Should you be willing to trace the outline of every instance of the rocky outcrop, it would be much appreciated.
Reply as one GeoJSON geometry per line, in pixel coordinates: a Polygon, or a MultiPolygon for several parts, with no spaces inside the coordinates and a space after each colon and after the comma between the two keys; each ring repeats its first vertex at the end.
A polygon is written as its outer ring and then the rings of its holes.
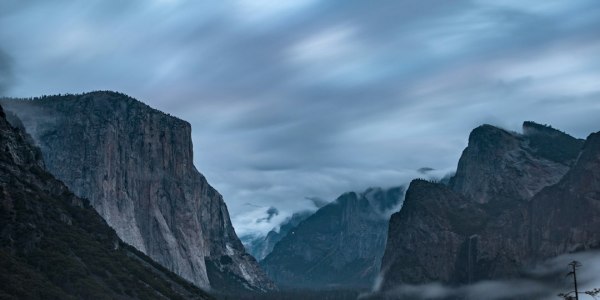
{"type": "MultiPolygon", "coordinates": [[[[561,193],[585,194],[585,189],[574,183],[586,177],[591,189],[599,183],[598,178],[577,170],[585,159],[592,143],[589,138],[580,157],[583,142],[550,127],[525,121],[522,134],[507,131],[487,125],[476,128],[469,137],[469,144],[460,159],[456,174],[451,180],[448,189],[440,184],[415,180],[409,186],[403,209],[391,217],[388,241],[382,262],[383,290],[389,289],[400,284],[419,284],[437,281],[449,284],[463,284],[485,279],[505,278],[518,276],[525,266],[533,264],[540,258],[547,258],[578,248],[590,248],[600,241],[591,228],[591,223],[580,221],[575,210],[567,214],[568,221],[558,221],[558,215],[562,216],[567,205],[561,193]],[[556,215],[553,220],[547,218],[556,215]]],[[[588,202],[581,200],[590,217],[599,213],[593,207],[593,199],[600,200],[597,194],[588,192],[588,202]]]]}
{"type": "Polygon", "coordinates": [[[455,191],[478,203],[487,203],[491,201],[513,201],[529,199],[544,187],[557,183],[567,171],[576,158],[582,145],[583,141],[571,137],[554,129],[526,121],[523,126],[523,135],[487,125],[480,126],[471,132],[468,146],[464,151],[459,161],[456,174],[451,180],[450,184],[455,191]],[[552,145],[552,149],[548,149],[548,145],[552,145]],[[554,156],[553,153],[562,153],[554,156]]]}
{"type": "Polygon", "coordinates": [[[393,210],[398,208],[403,198],[404,189],[399,187],[387,190],[379,189],[370,189],[360,194],[352,192],[343,195],[333,202],[323,207],[298,225],[276,244],[273,250],[261,263],[268,275],[282,287],[318,289],[331,288],[359,288],[370,287],[377,276],[386,241],[389,216],[393,210]]]}
{"type": "Polygon", "coordinates": [[[200,287],[221,290],[268,290],[274,287],[253,258],[246,253],[231,224],[226,205],[221,196],[194,167],[190,124],[156,110],[126,95],[110,92],[95,92],[81,95],[53,96],[27,100],[9,100],[3,102],[7,109],[15,113],[41,150],[48,170],[67,185],[78,196],[85,197],[122,239],[172,271],[200,287]]]}
{"type": "Polygon", "coordinates": [[[29,143],[30,138],[20,130],[11,126],[0,107],[0,270],[0,298],[7,299],[213,299],[209,295],[154,262],[146,256],[120,240],[117,235],[85,200],[76,196],[44,169],[41,152],[29,143]]]}

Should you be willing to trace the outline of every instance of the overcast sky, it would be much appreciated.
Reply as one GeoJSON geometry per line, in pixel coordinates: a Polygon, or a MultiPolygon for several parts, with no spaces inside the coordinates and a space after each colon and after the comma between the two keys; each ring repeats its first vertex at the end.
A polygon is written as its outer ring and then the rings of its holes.
{"type": "Polygon", "coordinates": [[[435,168],[438,176],[454,169],[471,129],[485,122],[518,131],[524,119],[547,123],[582,138],[600,129],[600,3],[596,0],[533,1],[517,0],[395,1],[239,0],[200,1],[182,0],[72,0],[1,0],[0,5],[0,93],[18,97],[60,93],[78,93],[95,90],[116,90],[124,93],[192,123],[196,166],[225,197],[237,234],[264,233],[293,212],[313,207],[310,197],[332,200],[343,192],[375,186],[389,187],[408,183],[422,166],[435,168]]]}

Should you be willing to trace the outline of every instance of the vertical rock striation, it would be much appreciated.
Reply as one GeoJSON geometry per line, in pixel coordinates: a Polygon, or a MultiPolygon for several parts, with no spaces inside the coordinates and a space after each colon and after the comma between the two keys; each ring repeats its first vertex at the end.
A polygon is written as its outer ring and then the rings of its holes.
{"type": "Polygon", "coordinates": [[[121,238],[177,274],[201,287],[219,290],[268,290],[274,287],[253,258],[246,253],[231,224],[226,206],[221,196],[194,167],[190,124],[156,110],[126,95],[110,92],[94,92],[82,95],[52,96],[29,100],[8,100],[3,102],[7,109],[15,113],[40,148],[49,171],[67,185],[75,194],[89,199],[92,205],[121,238]]]}
{"type": "Polygon", "coordinates": [[[123,243],[86,200],[77,197],[62,183],[44,169],[41,152],[30,144],[28,136],[8,123],[0,107],[0,270],[0,298],[7,299],[213,299],[208,294],[160,266],[138,251],[123,243]]]}

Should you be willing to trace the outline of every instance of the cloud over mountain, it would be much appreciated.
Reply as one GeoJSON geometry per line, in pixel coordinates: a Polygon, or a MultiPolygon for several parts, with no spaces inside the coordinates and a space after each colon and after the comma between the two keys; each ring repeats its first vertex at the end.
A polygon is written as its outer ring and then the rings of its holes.
{"type": "MultiPolygon", "coordinates": [[[[272,0],[200,2],[184,0],[120,1],[8,1],[0,3],[0,45],[12,59],[11,97],[110,89],[124,92],[192,123],[197,167],[225,197],[238,233],[267,232],[271,227],[257,222],[271,206],[280,212],[269,220],[279,223],[294,212],[314,205],[306,196],[330,200],[344,191],[403,184],[420,175],[416,170],[424,166],[450,173],[466,143],[464,133],[484,122],[518,130],[523,119],[549,123],[581,137],[598,127],[600,66],[599,61],[600,8],[594,0],[580,0],[567,2],[466,0],[434,3],[412,0],[377,3],[356,1],[272,0]]],[[[5,70],[4,59],[0,57],[0,70],[5,70]]],[[[0,88],[7,85],[0,78],[0,88]]]]}

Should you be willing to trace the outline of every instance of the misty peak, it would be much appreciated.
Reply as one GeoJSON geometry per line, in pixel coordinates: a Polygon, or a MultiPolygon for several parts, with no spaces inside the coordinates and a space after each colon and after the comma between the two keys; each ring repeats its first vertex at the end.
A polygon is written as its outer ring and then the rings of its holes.
{"type": "Polygon", "coordinates": [[[487,124],[484,124],[472,130],[469,136],[469,147],[475,146],[475,147],[484,149],[490,147],[492,148],[503,145],[509,145],[513,144],[516,140],[517,134],[495,126],[487,124]]]}

